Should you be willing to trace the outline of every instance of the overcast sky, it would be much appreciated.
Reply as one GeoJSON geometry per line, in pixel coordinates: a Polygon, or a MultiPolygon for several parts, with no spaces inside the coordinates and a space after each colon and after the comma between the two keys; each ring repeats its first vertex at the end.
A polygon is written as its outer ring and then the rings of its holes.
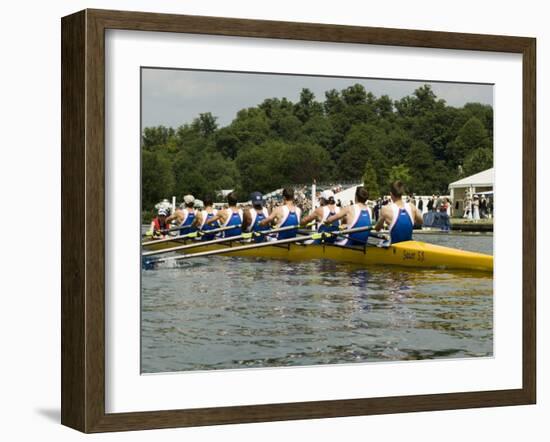
{"type": "Polygon", "coordinates": [[[493,105],[493,87],[490,85],[417,81],[385,80],[354,78],[322,77],[270,74],[218,72],[143,68],[142,73],[142,127],[163,125],[174,127],[189,123],[201,113],[210,112],[217,117],[219,126],[229,125],[239,109],[258,105],[267,98],[286,98],[294,102],[298,100],[300,92],[303,88],[310,88],[318,101],[325,101],[325,91],[332,89],[340,90],[358,82],[377,97],[385,94],[396,100],[413,93],[415,89],[425,84],[430,84],[436,95],[446,101],[448,105],[459,107],[469,102],[477,102],[493,105]]]}

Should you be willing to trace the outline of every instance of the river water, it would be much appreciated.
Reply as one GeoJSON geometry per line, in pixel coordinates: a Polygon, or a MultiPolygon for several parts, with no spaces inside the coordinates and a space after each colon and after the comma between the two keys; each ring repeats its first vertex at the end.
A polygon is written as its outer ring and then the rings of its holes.
{"type": "MultiPolygon", "coordinates": [[[[493,350],[493,279],[491,274],[472,272],[386,267],[367,268],[325,260],[297,262],[217,256],[161,265],[155,270],[142,270],[141,364],[143,373],[259,367],[270,367],[443,358],[491,357],[493,350]]],[[[493,236],[476,235],[472,236],[418,234],[414,239],[452,247],[492,254],[493,236]]]]}

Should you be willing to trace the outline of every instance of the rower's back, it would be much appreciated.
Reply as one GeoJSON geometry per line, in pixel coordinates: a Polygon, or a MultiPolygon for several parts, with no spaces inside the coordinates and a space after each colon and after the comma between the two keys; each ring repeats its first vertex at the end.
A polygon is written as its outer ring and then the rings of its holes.
{"type": "MultiPolygon", "coordinates": [[[[368,193],[367,189],[359,185],[356,190],[355,199],[355,204],[348,207],[348,211],[347,219],[348,229],[353,229],[370,227],[372,224],[372,217],[370,209],[366,204],[368,199],[368,193]]],[[[364,231],[350,233],[347,237],[347,241],[344,241],[344,245],[349,246],[366,246],[370,234],[370,230],[362,230],[364,231]]]]}
{"type": "MultiPolygon", "coordinates": [[[[250,222],[247,228],[248,232],[259,232],[266,231],[271,228],[267,225],[263,226],[259,224],[268,217],[268,213],[267,208],[260,206],[254,206],[248,209],[250,222]]],[[[265,241],[265,235],[258,235],[253,238],[254,242],[261,242],[265,241]]]]}
{"type": "Polygon", "coordinates": [[[225,209],[226,213],[224,227],[236,226],[235,227],[224,231],[224,237],[228,237],[241,235],[242,231],[243,215],[243,211],[237,207],[237,197],[235,193],[231,192],[227,197],[229,207],[225,209]]]}
{"type": "Polygon", "coordinates": [[[180,215],[182,220],[180,226],[179,235],[183,235],[191,233],[196,230],[193,226],[196,217],[196,213],[193,207],[193,203],[187,203],[184,207],[180,209],[180,215]]]}
{"type": "MultiPolygon", "coordinates": [[[[200,228],[203,232],[207,232],[211,230],[217,229],[221,226],[218,221],[211,223],[207,223],[207,221],[217,215],[217,210],[213,208],[213,203],[211,200],[205,199],[205,209],[201,213],[201,223],[200,228]]],[[[209,241],[215,239],[215,233],[207,234],[209,233],[204,233],[201,238],[204,241],[209,241]]]]}
{"type": "Polygon", "coordinates": [[[399,181],[394,181],[390,187],[390,191],[392,202],[389,207],[392,211],[392,220],[389,226],[389,231],[392,244],[412,240],[413,229],[414,225],[414,219],[413,210],[410,204],[402,200],[402,196],[404,192],[404,185],[399,181]]]}
{"type": "MultiPolygon", "coordinates": [[[[335,204],[334,199],[331,200],[329,200],[328,204],[321,206],[322,212],[322,218],[320,222],[319,228],[316,230],[320,233],[327,232],[334,232],[338,231],[341,221],[337,220],[328,225],[325,222],[328,218],[339,213],[341,208],[335,204]]],[[[331,235],[326,237],[322,240],[316,240],[315,243],[319,243],[323,242],[328,243],[334,243],[337,236],[331,235]]]]}
{"type": "Polygon", "coordinates": [[[278,209],[281,213],[278,228],[282,228],[286,227],[295,226],[296,228],[283,231],[278,233],[277,239],[287,239],[296,237],[298,227],[300,223],[301,215],[301,209],[294,204],[294,189],[290,188],[285,188],[283,191],[284,204],[278,209]]]}

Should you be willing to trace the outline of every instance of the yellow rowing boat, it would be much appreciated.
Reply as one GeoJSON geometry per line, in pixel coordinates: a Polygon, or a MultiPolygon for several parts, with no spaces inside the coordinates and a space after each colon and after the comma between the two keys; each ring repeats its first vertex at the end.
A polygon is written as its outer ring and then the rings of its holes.
{"type": "MultiPolygon", "coordinates": [[[[438,268],[472,270],[493,272],[493,256],[446,247],[436,245],[419,241],[405,241],[385,248],[373,246],[365,248],[356,248],[331,245],[319,245],[313,244],[307,245],[296,243],[264,247],[225,253],[220,256],[233,256],[255,258],[281,259],[292,261],[299,261],[317,259],[327,259],[368,266],[379,265],[393,265],[420,268],[438,268]]],[[[199,246],[181,252],[191,254],[231,248],[230,244],[212,244],[204,246],[199,246]]],[[[179,245],[183,242],[170,241],[156,244],[152,243],[144,246],[144,250],[159,250],[179,245]]],[[[234,242],[231,246],[242,246],[243,242],[234,242]]]]}

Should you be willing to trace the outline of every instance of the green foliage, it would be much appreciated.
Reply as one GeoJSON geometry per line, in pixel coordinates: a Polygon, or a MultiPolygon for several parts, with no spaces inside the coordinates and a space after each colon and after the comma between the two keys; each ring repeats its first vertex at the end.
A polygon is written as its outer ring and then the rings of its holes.
{"type": "Polygon", "coordinates": [[[464,171],[465,175],[471,175],[480,172],[489,168],[493,167],[493,153],[492,149],[486,148],[479,148],[470,152],[464,161],[464,171]]]}
{"type": "Polygon", "coordinates": [[[367,161],[365,166],[365,170],[362,178],[364,187],[368,190],[370,199],[376,199],[381,196],[375,167],[373,165],[371,161],[367,161]]]}
{"type": "Polygon", "coordinates": [[[177,128],[157,127],[144,128],[142,135],[142,183],[143,209],[149,211],[160,199],[192,193],[199,198],[223,189],[236,189],[241,199],[246,199],[250,191],[268,192],[288,184],[303,184],[313,182],[363,181],[373,198],[387,191],[388,182],[398,179],[405,182],[409,190],[417,194],[446,193],[448,184],[457,179],[460,167],[464,174],[471,174],[492,167],[493,110],[491,106],[471,102],[460,108],[448,107],[427,84],[419,88],[411,95],[393,102],[387,94],[377,98],[358,83],[341,90],[325,91],[324,101],[317,101],[311,90],[303,88],[297,102],[275,97],[267,98],[257,106],[239,110],[230,124],[220,128],[212,112],[201,113],[191,122],[177,128]]]}
{"type": "Polygon", "coordinates": [[[169,195],[171,195],[174,189],[174,176],[171,161],[161,153],[143,150],[142,155],[142,210],[148,210],[161,200],[169,195]]]}
{"type": "Polygon", "coordinates": [[[488,132],[480,120],[476,117],[471,117],[463,125],[458,132],[457,136],[453,142],[449,143],[449,157],[451,163],[455,165],[463,164],[465,159],[469,153],[478,148],[483,148],[492,149],[492,142],[489,137],[488,132]]]}
{"type": "Polygon", "coordinates": [[[214,133],[218,127],[216,121],[217,118],[213,116],[210,112],[206,112],[208,113],[203,113],[199,114],[199,117],[194,119],[192,124],[192,128],[205,138],[208,137],[214,133]]]}
{"type": "Polygon", "coordinates": [[[389,175],[389,182],[400,181],[404,183],[410,183],[412,178],[409,167],[403,164],[399,164],[390,168],[389,175]]]}

